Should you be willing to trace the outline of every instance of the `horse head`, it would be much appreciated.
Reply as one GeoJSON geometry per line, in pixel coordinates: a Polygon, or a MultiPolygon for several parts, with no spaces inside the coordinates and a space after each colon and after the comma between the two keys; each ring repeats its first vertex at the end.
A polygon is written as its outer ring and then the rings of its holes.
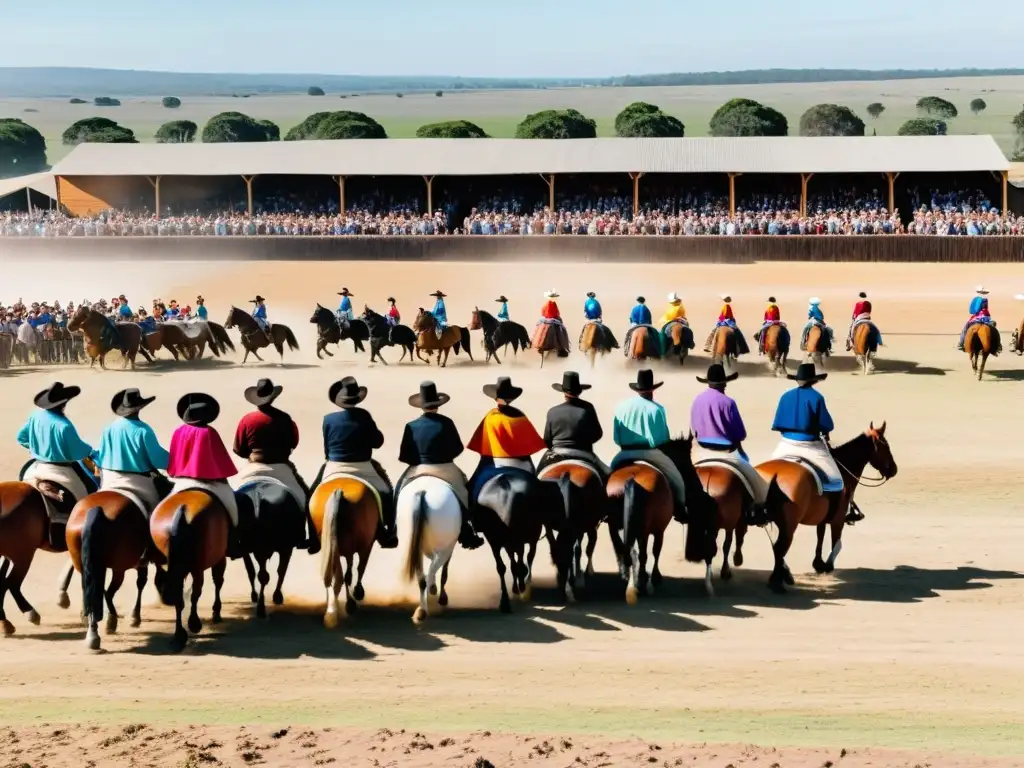
{"type": "Polygon", "coordinates": [[[229,310],[227,319],[223,326],[227,329],[231,329],[237,327],[236,318],[237,314],[241,312],[236,307],[232,305],[229,310]]]}
{"type": "MultiPolygon", "coordinates": [[[[93,313],[93,311],[89,309],[84,305],[81,305],[69,320],[68,325],[68,329],[72,331],[77,331],[81,329],[93,313]]],[[[98,315],[100,313],[94,313],[98,315]]]]}
{"type": "Polygon", "coordinates": [[[478,307],[475,307],[473,311],[471,321],[469,325],[469,330],[480,330],[481,326],[480,311],[478,307]]]}
{"type": "Polygon", "coordinates": [[[875,428],[872,421],[866,434],[872,440],[872,451],[868,462],[886,480],[893,478],[897,473],[897,466],[892,454],[890,445],[885,437],[886,421],[879,428],[875,428]]]}
{"type": "Polygon", "coordinates": [[[436,327],[436,321],[432,313],[427,311],[421,307],[418,310],[413,326],[414,330],[418,331],[431,330],[436,327]]]}
{"type": "Polygon", "coordinates": [[[309,322],[313,324],[319,324],[320,319],[322,312],[327,311],[323,306],[317,303],[316,307],[311,317],[309,322]]]}

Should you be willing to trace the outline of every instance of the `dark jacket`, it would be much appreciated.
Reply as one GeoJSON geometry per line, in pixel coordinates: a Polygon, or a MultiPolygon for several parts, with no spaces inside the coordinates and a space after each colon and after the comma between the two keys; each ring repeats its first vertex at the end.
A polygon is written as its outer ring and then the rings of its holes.
{"type": "Polygon", "coordinates": [[[449,418],[437,413],[426,413],[406,425],[400,448],[399,461],[410,466],[442,464],[453,462],[464,450],[461,438],[453,421],[449,418]]]}
{"type": "Polygon", "coordinates": [[[543,440],[549,449],[567,448],[588,451],[593,451],[593,445],[602,439],[603,431],[594,408],[590,402],[577,398],[572,398],[548,410],[543,440]]]}
{"type": "Polygon", "coordinates": [[[368,411],[356,407],[337,411],[324,417],[323,424],[324,454],[327,461],[352,462],[364,462],[370,460],[374,449],[381,448],[385,439],[368,411]]]}

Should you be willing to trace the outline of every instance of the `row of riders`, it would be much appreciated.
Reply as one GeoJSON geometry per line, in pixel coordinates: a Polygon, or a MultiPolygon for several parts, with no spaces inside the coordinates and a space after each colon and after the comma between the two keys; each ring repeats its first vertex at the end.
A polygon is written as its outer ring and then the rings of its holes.
{"type": "Polygon", "coordinates": [[[106,606],[108,631],[117,627],[113,598],[129,569],[137,568],[139,595],[131,620],[137,626],[148,563],[157,564],[157,585],[164,602],[176,607],[175,649],[186,644],[184,579],[192,577],[189,631],[202,629],[196,608],[208,569],[215,583],[214,621],[221,618],[220,594],[228,557],[245,559],[258,616],[264,616],[269,558],[280,556],[274,603],[283,602],[282,583],[295,547],[318,553],[327,600],[325,625],[332,626],[363,597],[363,576],[373,545],[397,548],[399,518],[407,545],[404,573],[420,587],[417,622],[428,616],[430,596],[445,606],[448,566],[457,542],[470,549],[489,543],[501,582],[501,611],[511,610],[502,551],[511,563],[513,593],[528,597],[538,541],[545,534],[565,597],[573,600],[590,572],[598,527],[607,522],[629,603],[660,582],[659,559],[667,527],[673,518],[687,526],[686,559],[705,563],[708,591],[719,530],[726,530],[724,578],[729,578],[728,553],[735,533],[737,566],[747,526],[773,522],[778,529],[770,586],[781,593],[792,580],[785,558],[799,523],[818,526],[817,571],[832,570],[844,526],[860,517],[852,503],[854,491],[868,462],[887,480],[897,472],[882,424],[833,449],[827,440],[835,425],[816,384],[828,376],[806,363],[792,377],[798,386],[781,396],[772,427],[781,439],[770,460],[753,467],[742,445],[748,435],[736,402],[725,391],[735,376],[714,363],[700,380],[709,386],[692,404],[690,437],[673,440],[652,370],[639,370],[632,395],[614,410],[612,438],[620,450],[608,466],[593,451],[604,432],[594,407],[581,396],[590,387],[571,371],[553,386],[563,400],[549,411],[542,436],[514,403],[524,391],[504,376],[482,390],[493,403],[466,444],[452,420],[438,412],[450,399],[427,381],[407,401],[422,413],[405,426],[397,458],[408,467],[394,486],[373,455],[385,439],[364,403],[369,392],[351,376],[334,383],[327,393],[334,410],[323,418],[323,464],[311,486],[304,484],[291,460],[300,435],[294,420],[275,405],[283,389],[264,378],[243,393],[254,408],[236,427],[231,450],[246,463],[239,472],[214,426],[220,406],[208,393],[190,393],[176,403],[180,423],[166,451],[140,414],[155,400],[132,388],[119,391],[110,402],[115,417],[95,449],[80,438],[65,410],[81,389],[57,383],[34,397],[35,410],[17,436],[31,457],[17,482],[0,483],[0,625],[6,635],[15,631],[3,611],[7,591],[35,624],[40,619],[20,590],[36,550],[69,551],[72,559],[63,576],[61,602],[65,608],[73,564],[82,574],[88,647],[99,648],[98,624],[106,606]],[[453,462],[466,448],[480,456],[475,472],[468,479],[453,462]],[[831,528],[833,547],[827,562],[821,558],[825,528],[831,528]],[[706,456],[695,464],[690,456],[694,439],[706,456]],[[655,563],[648,577],[649,543],[655,563]],[[589,566],[582,570],[584,542],[589,566]]]}

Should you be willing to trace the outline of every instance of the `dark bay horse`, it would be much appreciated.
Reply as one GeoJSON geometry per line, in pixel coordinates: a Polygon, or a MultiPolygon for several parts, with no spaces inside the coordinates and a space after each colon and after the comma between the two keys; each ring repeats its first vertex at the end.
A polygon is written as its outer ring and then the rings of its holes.
{"type": "Polygon", "coordinates": [[[15,633],[15,627],[7,618],[4,606],[7,592],[11,593],[19,609],[34,626],[40,623],[39,614],[23,595],[21,589],[37,550],[54,551],[49,544],[49,519],[43,497],[32,485],[22,482],[0,482],[0,632],[7,637],[15,633]]]}
{"type": "Polygon", "coordinates": [[[197,360],[203,357],[207,344],[215,356],[225,355],[228,351],[235,352],[235,346],[224,326],[207,319],[206,324],[209,333],[200,335],[196,338],[191,338],[186,330],[187,341],[191,343],[188,358],[197,360]]]}
{"type": "Polygon", "coordinates": [[[607,355],[611,350],[619,348],[619,344],[610,328],[600,321],[589,321],[584,325],[578,340],[578,349],[589,358],[592,368],[595,364],[597,355],[607,355]]]}
{"type": "Polygon", "coordinates": [[[310,323],[315,324],[317,328],[318,338],[316,348],[317,359],[323,359],[322,353],[333,356],[326,348],[328,344],[337,344],[346,339],[352,339],[355,352],[365,351],[361,341],[369,340],[369,329],[362,321],[346,322],[344,328],[334,312],[318,303],[310,319],[310,323]]]}
{"type": "Polygon", "coordinates": [[[214,623],[220,623],[222,606],[220,595],[226,569],[229,538],[231,534],[231,520],[222,503],[209,493],[200,489],[188,489],[169,495],[155,508],[149,522],[149,530],[155,549],[167,560],[166,572],[161,591],[163,604],[175,606],[175,630],[171,644],[172,651],[181,651],[187,643],[188,635],[182,621],[186,597],[184,582],[187,576],[191,576],[191,608],[187,629],[195,635],[203,629],[197,608],[205,580],[205,572],[211,569],[215,590],[212,617],[214,623]]]}
{"type": "Polygon", "coordinates": [[[469,328],[450,325],[443,331],[439,338],[436,332],[437,322],[432,313],[420,307],[413,325],[413,330],[417,335],[416,354],[419,359],[429,364],[429,357],[424,358],[422,352],[438,352],[438,366],[446,367],[449,355],[452,350],[458,355],[461,347],[471,359],[473,359],[470,347],[471,338],[469,328]]]}
{"type": "Polygon", "coordinates": [[[877,355],[879,331],[872,321],[858,323],[854,329],[852,349],[858,362],[862,367],[864,374],[871,374],[875,369],[873,358],[877,355]]]}
{"type": "Polygon", "coordinates": [[[660,360],[662,355],[662,341],[660,333],[653,326],[639,325],[630,328],[625,337],[625,355],[629,360],[642,361],[650,359],[660,360]]]}
{"type": "Polygon", "coordinates": [[[970,358],[972,370],[977,376],[978,381],[982,379],[988,357],[998,355],[1001,350],[1001,344],[999,331],[995,326],[985,323],[975,323],[968,328],[964,341],[964,348],[970,358]]]}
{"type": "Polygon", "coordinates": [[[803,345],[803,350],[806,362],[814,362],[816,367],[820,368],[824,367],[824,362],[829,354],[830,346],[830,335],[828,330],[817,323],[814,323],[807,332],[806,338],[803,345]]]}
{"type": "Polygon", "coordinates": [[[137,355],[140,351],[149,363],[154,360],[142,342],[143,333],[136,323],[117,323],[116,327],[118,339],[113,338],[108,318],[96,311],[83,306],[78,308],[68,324],[68,330],[73,332],[80,331],[84,334],[86,352],[90,358],[90,367],[99,359],[101,369],[105,369],[105,359],[107,354],[113,350],[120,350],[124,356],[122,369],[126,369],[130,363],[133,371],[137,355]]]}
{"type": "Polygon", "coordinates": [[[867,430],[852,440],[832,450],[832,454],[842,474],[845,488],[839,494],[838,504],[833,505],[829,494],[820,494],[812,471],[800,464],[782,459],[773,459],[758,465],[756,470],[767,480],[776,477],[779,488],[786,498],[782,514],[772,520],[778,528],[778,535],[774,544],[775,565],[769,580],[769,587],[780,593],[785,592],[785,584],[793,584],[793,579],[785,560],[798,525],[812,525],[817,527],[817,545],[813,566],[817,573],[831,573],[834,569],[835,561],[841,549],[841,538],[846,522],[846,513],[866,466],[870,464],[881,476],[876,484],[880,485],[897,475],[897,467],[885,435],[886,423],[875,429],[872,423],[867,430]],[[826,527],[831,529],[832,550],[826,562],[822,558],[822,549],[826,527]]]}
{"type": "Polygon", "coordinates": [[[663,340],[663,356],[667,358],[670,356],[678,358],[680,366],[684,364],[690,350],[694,348],[695,344],[692,330],[687,323],[676,320],[664,327],[662,332],[663,340]]]}
{"type": "Polygon", "coordinates": [[[485,361],[489,362],[492,356],[497,363],[501,363],[497,353],[500,349],[505,354],[508,346],[512,346],[514,357],[520,349],[527,350],[530,346],[530,337],[525,327],[520,324],[510,320],[500,321],[493,315],[477,307],[474,310],[469,330],[482,330],[484,346],[486,353],[485,361]]]}
{"type": "MultiPolygon", "coordinates": [[[[659,563],[665,532],[673,517],[674,505],[673,494],[666,478],[654,467],[646,463],[629,462],[613,471],[605,488],[609,501],[609,530],[623,580],[627,581],[626,602],[636,604],[640,593],[649,593],[647,568],[648,542],[652,540],[653,568],[649,583],[656,588],[662,581],[659,563]]],[[[691,455],[693,435],[664,444],[661,449],[677,467],[684,480],[686,491],[687,534],[684,554],[688,562],[703,562],[714,555],[716,510],[714,500],[705,492],[693,467],[691,455]]]]}
{"type": "Polygon", "coordinates": [[[407,326],[400,324],[392,326],[388,322],[386,317],[373,311],[370,307],[364,305],[364,312],[361,318],[369,330],[371,349],[371,363],[377,358],[386,365],[387,364],[380,352],[384,346],[398,346],[402,348],[402,355],[399,362],[404,361],[407,353],[411,361],[414,361],[416,338],[415,332],[407,326]]]}
{"type": "Polygon", "coordinates": [[[776,376],[786,375],[786,365],[791,342],[790,335],[787,328],[779,323],[774,323],[761,331],[760,344],[768,363],[769,370],[776,376]]]}
{"type": "Polygon", "coordinates": [[[284,346],[286,342],[290,350],[296,351],[300,348],[292,331],[287,326],[280,324],[271,324],[267,332],[263,331],[257,322],[249,313],[232,306],[229,312],[227,320],[224,325],[225,329],[238,328],[241,334],[242,345],[245,352],[242,362],[244,365],[250,353],[262,362],[262,358],[258,354],[259,349],[273,345],[283,360],[284,346]]]}

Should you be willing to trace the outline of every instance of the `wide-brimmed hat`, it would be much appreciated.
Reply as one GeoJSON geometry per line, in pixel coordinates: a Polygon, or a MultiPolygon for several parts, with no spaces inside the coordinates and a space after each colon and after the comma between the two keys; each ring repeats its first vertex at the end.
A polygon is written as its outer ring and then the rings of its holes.
{"type": "Polygon", "coordinates": [[[396,299],[393,297],[388,297],[386,300],[390,303],[396,303],[396,299]]]}
{"type": "Polygon", "coordinates": [[[868,297],[867,296],[866,292],[862,291],[857,295],[862,299],[866,299],[868,297]]]}
{"type": "Polygon", "coordinates": [[[726,303],[731,303],[732,300],[731,295],[727,294],[720,294],[720,298],[726,303]]]}
{"type": "Polygon", "coordinates": [[[564,373],[561,383],[552,383],[552,388],[557,391],[573,396],[577,396],[586,390],[588,390],[593,386],[588,384],[581,384],[578,372],[569,371],[564,373]]]}
{"type": "Polygon", "coordinates": [[[655,382],[652,369],[643,369],[637,372],[637,378],[636,382],[630,382],[629,386],[633,391],[641,392],[654,391],[662,386],[664,382],[655,382]]]}
{"type": "Polygon", "coordinates": [[[772,304],[776,303],[776,298],[773,296],[769,296],[767,300],[768,302],[772,304]]]}
{"type": "Polygon", "coordinates": [[[738,373],[734,372],[727,375],[723,364],[711,364],[707,371],[706,378],[696,376],[697,381],[706,384],[723,384],[738,379],[738,373]]]}
{"type": "Polygon", "coordinates": [[[337,295],[348,297],[354,297],[354,294],[350,293],[346,286],[342,288],[342,289],[337,295]]]}
{"type": "Polygon", "coordinates": [[[497,303],[504,303],[508,302],[508,299],[502,294],[494,301],[497,303]]]}
{"type": "Polygon", "coordinates": [[[48,388],[38,393],[35,397],[33,403],[39,408],[46,410],[50,410],[62,406],[81,393],[80,387],[76,386],[65,387],[61,382],[56,382],[48,388]]]}
{"type": "Polygon", "coordinates": [[[681,299],[677,292],[672,292],[668,294],[667,300],[671,303],[674,304],[680,303],[681,299]]]}
{"type": "Polygon", "coordinates": [[[329,399],[336,405],[343,408],[355,406],[366,398],[368,391],[365,386],[360,386],[355,378],[350,375],[331,385],[329,392],[329,399]]]}
{"type": "Polygon", "coordinates": [[[592,291],[586,293],[586,297],[589,298],[596,298],[596,293],[592,291]]]}
{"type": "Polygon", "coordinates": [[[410,396],[408,399],[409,404],[414,407],[426,410],[439,408],[450,401],[450,396],[445,393],[439,393],[435,383],[431,381],[425,381],[420,384],[419,392],[410,396]]]}
{"type": "Polygon", "coordinates": [[[802,384],[809,383],[815,383],[827,379],[828,373],[817,373],[814,363],[801,363],[795,374],[787,374],[787,378],[802,384]]]}
{"type": "Polygon", "coordinates": [[[433,296],[439,298],[445,298],[447,295],[440,290],[438,290],[428,295],[433,296]]]}
{"type": "Polygon", "coordinates": [[[111,408],[115,415],[124,417],[136,414],[155,400],[155,396],[146,398],[142,397],[140,391],[136,388],[129,388],[120,391],[113,396],[111,403],[111,408]]]}
{"type": "Polygon", "coordinates": [[[269,405],[280,395],[283,390],[283,386],[275,385],[270,379],[264,378],[260,378],[256,385],[246,388],[244,392],[244,398],[252,404],[258,407],[269,405]]]}
{"type": "Polygon", "coordinates": [[[988,295],[989,291],[982,285],[978,285],[975,289],[976,293],[980,295],[988,295]]]}
{"type": "Polygon", "coordinates": [[[644,304],[646,300],[644,296],[638,296],[636,299],[637,303],[644,304]]]}
{"type": "Polygon", "coordinates": [[[560,297],[558,293],[552,289],[550,289],[544,292],[544,298],[549,299],[553,299],[560,297]]]}
{"type": "Polygon", "coordinates": [[[817,297],[811,297],[808,301],[809,305],[813,306],[820,305],[821,301],[821,299],[817,297]]]}
{"type": "Polygon", "coordinates": [[[179,418],[186,424],[194,426],[205,426],[216,420],[220,413],[220,405],[214,397],[205,393],[189,393],[179,399],[176,408],[179,418]]]}
{"type": "Polygon", "coordinates": [[[512,384],[510,377],[499,377],[495,384],[487,384],[482,387],[482,392],[489,398],[495,400],[502,400],[506,402],[510,402],[518,398],[523,393],[523,389],[512,384]]]}
{"type": "Polygon", "coordinates": [[[254,303],[254,304],[265,301],[265,298],[258,294],[257,295],[252,301],[251,299],[249,303],[254,303]]]}
{"type": "Polygon", "coordinates": [[[205,301],[204,297],[202,295],[198,295],[196,301],[198,302],[196,303],[201,303],[205,301]]]}

